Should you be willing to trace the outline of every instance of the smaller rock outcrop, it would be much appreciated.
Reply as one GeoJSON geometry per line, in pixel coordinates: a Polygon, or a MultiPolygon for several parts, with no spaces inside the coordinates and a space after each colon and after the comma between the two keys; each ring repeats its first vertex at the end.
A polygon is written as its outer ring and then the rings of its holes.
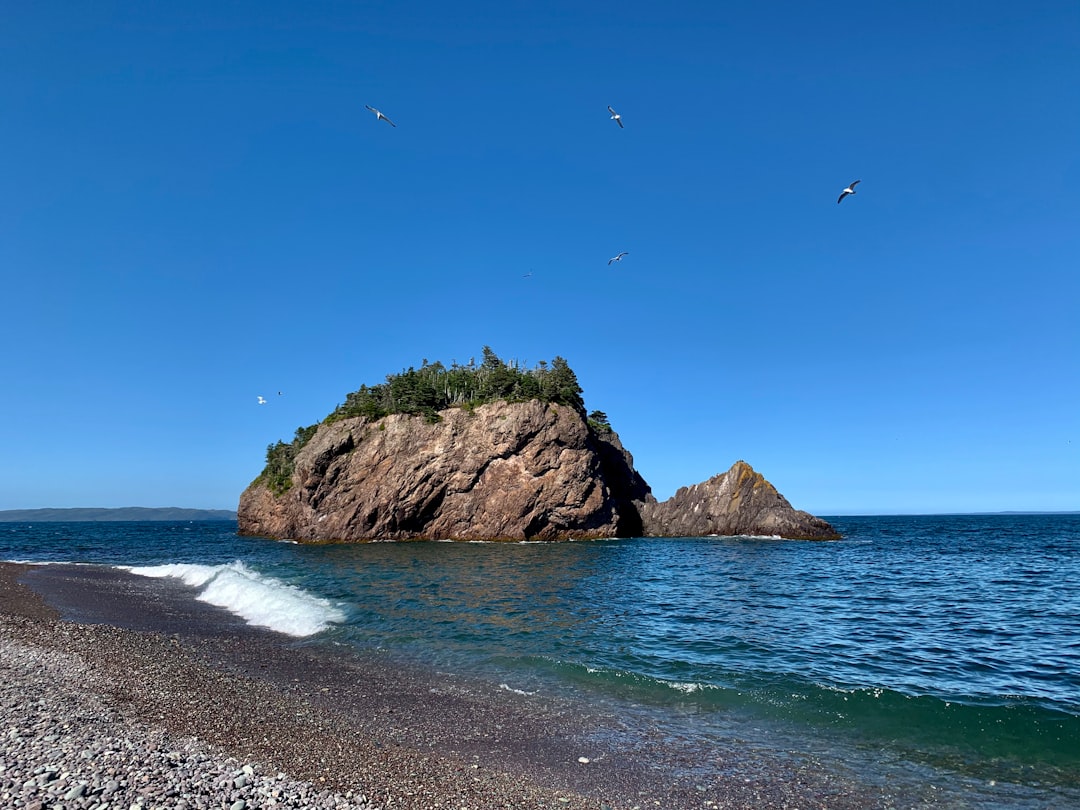
{"type": "Polygon", "coordinates": [[[738,461],[727,471],[693,486],[680,488],[672,498],[662,502],[642,502],[638,503],[644,536],[667,537],[723,535],[774,536],[793,539],[831,540],[840,538],[839,533],[827,522],[804,511],[797,510],[760,474],[744,461],[738,461]]]}

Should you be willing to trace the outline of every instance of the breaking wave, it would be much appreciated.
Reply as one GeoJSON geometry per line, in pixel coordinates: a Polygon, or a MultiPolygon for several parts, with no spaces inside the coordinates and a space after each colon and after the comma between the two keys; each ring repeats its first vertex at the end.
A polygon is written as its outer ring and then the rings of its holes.
{"type": "Polygon", "coordinates": [[[331,602],[280,580],[259,574],[239,560],[225,565],[167,564],[152,566],[119,566],[133,574],[155,578],[175,578],[198,590],[197,600],[223,608],[242,618],[251,625],[298,637],[310,636],[326,630],[330,625],[344,621],[346,613],[331,602]]]}

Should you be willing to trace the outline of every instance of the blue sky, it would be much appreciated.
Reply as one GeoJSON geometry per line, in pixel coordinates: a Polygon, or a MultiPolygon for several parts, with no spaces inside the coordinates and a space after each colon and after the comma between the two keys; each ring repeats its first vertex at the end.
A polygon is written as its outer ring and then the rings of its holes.
{"type": "Polygon", "coordinates": [[[0,14],[0,267],[4,293],[0,335],[0,508],[137,505],[230,508],[262,467],[266,446],[325,416],[351,391],[426,359],[466,362],[485,346],[531,365],[561,354],[578,374],[588,409],[603,409],[660,499],[746,459],[798,507],[821,514],[1080,509],[1080,4],[1063,2],[760,3],[670,2],[258,2],[8,3],[0,14]],[[840,189],[858,178],[858,194],[837,205],[840,189]],[[379,107],[397,126],[378,121],[363,105],[379,107]],[[624,130],[608,118],[609,103],[623,116],[624,130]]]}

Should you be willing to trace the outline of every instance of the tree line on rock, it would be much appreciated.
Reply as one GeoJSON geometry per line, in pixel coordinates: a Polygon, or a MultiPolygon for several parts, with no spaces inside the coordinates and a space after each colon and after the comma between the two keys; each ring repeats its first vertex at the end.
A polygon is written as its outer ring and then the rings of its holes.
{"type": "MultiPolygon", "coordinates": [[[[405,414],[421,416],[431,424],[440,421],[439,411],[454,407],[470,409],[492,402],[526,402],[532,400],[567,405],[584,414],[582,391],[576,376],[564,358],[557,356],[549,363],[542,361],[529,369],[516,361],[503,361],[489,346],[483,346],[481,364],[472,359],[466,366],[454,362],[448,367],[437,361],[433,363],[423,360],[420,368],[411,367],[398,374],[387,375],[385,382],[371,386],[363,385],[353,392],[324,419],[323,424],[360,416],[373,421],[391,414],[405,414]]],[[[297,454],[316,432],[319,424],[298,428],[291,443],[280,441],[267,447],[266,466],[256,481],[266,483],[273,492],[280,495],[291,486],[294,460],[297,454]]],[[[598,432],[609,432],[611,428],[606,415],[599,410],[588,415],[589,424],[598,432]]]]}
{"type": "Polygon", "coordinates": [[[266,465],[255,481],[266,484],[275,495],[281,495],[292,486],[295,456],[313,436],[320,425],[315,424],[310,426],[297,428],[292,441],[288,443],[281,441],[268,445],[266,455],[266,465]]]}
{"type": "Polygon", "coordinates": [[[448,368],[440,362],[428,363],[425,359],[419,369],[412,367],[397,374],[387,375],[386,382],[372,386],[363,385],[360,389],[346,396],[346,401],[327,417],[326,422],[358,416],[376,419],[389,414],[399,413],[424,416],[429,422],[438,422],[438,411],[453,407],[471,408],[496,401],[521,402],[536,400],[567,405],[583,411],[582,390],[573,371],[562,357],[555,357],[550,364],[542,361],[534,368],[523,368],[518,362],[506,362],[499,358],[490,347],[484,346],[482,362],[478,365],[472,359],[468,365],[453,364],[448,368]]]}

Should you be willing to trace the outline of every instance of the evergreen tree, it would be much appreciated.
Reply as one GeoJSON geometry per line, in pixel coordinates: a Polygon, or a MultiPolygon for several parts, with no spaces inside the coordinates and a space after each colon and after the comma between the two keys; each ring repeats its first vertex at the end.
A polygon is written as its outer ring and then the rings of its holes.
{"type": "MultiPolygon", "coordinates": [[[[346,395],[345,401],[323,420],[328,423],[346,418],[361,417],[373,422],[393,413],[420,415],[430,422],[439,421],[439,411],[454,407],[470,408],[494,401],[522,402],[537,400],[570,406],[584,415],[585,411],[581,388],[575,374],[565,359],[558,355],[549,363],[541,360],[535,368],[526,368],[519,361],[505,362],[488,346],[483,346],[482,361],[478,366],[473,357],[464,367],[453,360],[448,368],[438,361],[431,363],[424,357],[420,369],[410,367],[397,374],[387,375],[384,383],[371,386],[361,385],[359,389],[346,395]]],[[[292,443],[278,442],[267,447],[266,466],[260,476],[277,495],[291,487],[295,456],[317,431],[318,424],[296,430],[292,443]]],[[[587,417],[594,431],[601,432],[612,430],[603,411],[594,411],[587,417]]]]}
{"type": "Polygon", "coordinates": [[[581,396],[582,390],[574,373],[564,358],[557,356],[552,360],[550,373],[545,377],[545,388],[544,392],[548,400],[554,402],[571,406],[578,410],[584,410],[584,403],[581,396]]]}
{"type": "Polygon", "coordinates": [[[598,410],[591,411],[587,418],[590,425],[596,432],[601,433],[611,432],[612,428],[605,412],[598,410]]]}

